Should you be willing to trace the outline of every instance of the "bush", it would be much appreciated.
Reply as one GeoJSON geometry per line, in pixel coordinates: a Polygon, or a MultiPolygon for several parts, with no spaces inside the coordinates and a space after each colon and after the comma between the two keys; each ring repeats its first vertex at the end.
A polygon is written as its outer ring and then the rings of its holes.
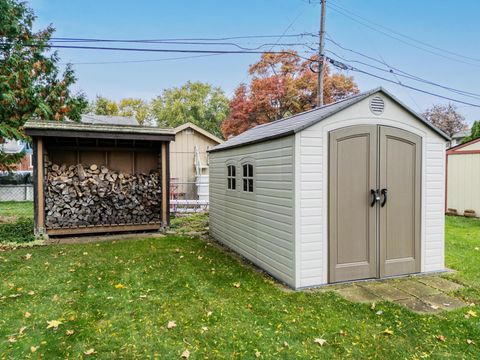
{"type": "Polygon", "coordinates": [[[34,224],[33,219],[25,218],[21,218],[11,223],[0,223],[0,242],[8,243],[11,242],[20,243],[34,241],[34,224]]]}

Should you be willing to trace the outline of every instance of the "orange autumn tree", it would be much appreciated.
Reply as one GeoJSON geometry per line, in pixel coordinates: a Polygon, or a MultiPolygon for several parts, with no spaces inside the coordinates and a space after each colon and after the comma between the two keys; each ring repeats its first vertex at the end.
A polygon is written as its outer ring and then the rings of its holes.
{"type": "MultiPolygon", "coordinates": [[[[229,115],[222,123],[221,129],[225,139],[239,134],[257,125],[266,123],[307,110],[314,108],[317,102],[317,74],[310,67],[315,68],[317,57],[313,56],[310,60],[303,60],[290,50],[280,54],[263,54],[258,62],[249,67],[249,73],[252,77],[250,85],[242,84],[236,89],[235,94],[229,105],[230,110],[229,115]]],[[[358,93],[358,86],[351,77],[336,73],[331,74],[330,70],[327,66],[324,73],[324,102],[327,104],[358,93]]]]}

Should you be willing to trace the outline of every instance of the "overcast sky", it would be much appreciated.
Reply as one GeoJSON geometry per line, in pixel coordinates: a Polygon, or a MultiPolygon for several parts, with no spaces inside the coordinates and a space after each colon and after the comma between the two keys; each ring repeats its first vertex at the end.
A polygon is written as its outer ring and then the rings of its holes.
{"type": "MultiPolygon", "coordinates": [[[[327,32],[330,38],[343,46],[374,58],[407,73],[438,84],[473,93],[480,93],[480,29],[478,25],[479,1],[413,0],[396,1],[374,0],[327,0],[327,32]],[[388,28],[379,27],[371,22],[388,28]]],[[[36,27],[40,28],[52,23],[56,29],[55,37],[135,39],[222,37],[253,35],[295,34],[309,32],[318,34],[319,20],[319,6],[306,0],[250,0],[234,1],[226,0],[138,1],[116,0],[31,0],[30,3],[38,17],[36,27]]],[[[115,64],[103,62],[150,60],[190,56],[190,54],[138,53],[63,49],[59,51],[62,62],[72,62],[78,78],[78,87],[91,99],[100,94],[113,99],[128,97],[138,97],[148,100],[161,93],[162,89],[181,85],[189,80],[208,82],[225,90],[229,96],[240,82],[248,80],[247,67],[257,60],[259,55],[245,54],[218,55],[166,61],[136,62],[115,64]]],[[[383,85],[416,111],[422,111],[433,104],[447,101],[349,70],[363,91],[383,85]]],[[[480,98],[468,97],[423,83],[395,76],[358,63],[349,63],[374,74],[442,95],[471,103],[480,104],[480,98]]],[[[341,49],[328,40],[325,48],[337,54],[326,53],[332,57],[340,56],[350,61],[355,60],[385,68],[384,64],[341,49]]],[[[281,38],[237,40],[241,45],[252,47],[271,42],[283,44],[294,41],[314,44],[316,38],[306,37],[301,39],[285,37],[281,38]]],[[[459,109],[469,123],[480,118],[480,108],[458,104],[459,109]]],[[[157,47],[182,49],[195,47],[187,45],[166,45],[157,47]]],[[[228,46],[205,46],[201,49],[234,49],[228,46]]],[[[112,46],[146,47],[138,44],[108,44],[112,46]]],[[[298,50],[312,52],[307,47],[298,50]]]]}

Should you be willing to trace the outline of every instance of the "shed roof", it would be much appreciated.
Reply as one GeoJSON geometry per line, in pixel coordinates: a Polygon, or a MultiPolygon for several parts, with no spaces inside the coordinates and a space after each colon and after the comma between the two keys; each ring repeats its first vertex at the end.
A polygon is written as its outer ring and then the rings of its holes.
{"type": "Polygon", "coordinates": [[[94,124],[115,125],[125,125],[138,126],[139,124],[137,120],[134,117],[118,116],[100,115],[92,114],[83,114],[81,118],[82,123],[94,124]]]}
{"type": "Polygon", "coordinates": [[[405,105],[385,89],[380,87],[375,89],[329,104],[285,118],[254,127],[237,136],[230,139],[222,144],[216,146],[209,152],[214,152],[261,142],[294,134],[303,130],[366,98],[376,93],[382,93],[396,102],[420,121],[447,140],[450,140],[449,136],[433,125],[420,115],[405,105]]]}
{"type": "Polygon", "coordinates": [[[89,124],[74,122],[43,121],[39,120],[29,120],[24,126],[26,134],[30,136],[59,137],[94,138],[113,139],[147,140],[158,141],[173,141],[175,138],[175,133],[173,129],[163,129],[155,127],[148,127],[136,125],[100,124],[89,124]]]}
{"type": "Polygon", "coordinates": [[[196,131],[221,145],[225,141],[221,139],[207,131],[200,127],[190,122],[188,122],[179,126],[174,129],[175,133],[178,133],[188,128],[190,128],[196,131]]]}

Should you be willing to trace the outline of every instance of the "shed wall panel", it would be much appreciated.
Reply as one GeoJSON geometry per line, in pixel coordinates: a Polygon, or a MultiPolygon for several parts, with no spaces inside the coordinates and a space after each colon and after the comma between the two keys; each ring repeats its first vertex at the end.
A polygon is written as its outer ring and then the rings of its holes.
{"type": "Polygon", "coordinates": [[[293,164],[294,152],[294,136],[210,154],[210,232],[214,238],[228,246],[290,286],[295,287],[294,228],[294,168],[293,164]],[[254,164],[254,193],[244,193],[240,187],[242,178],[241,163],[247,160],[254,164]],[[237,166],[236,176],[237,182],[237,187],[235,191],[227,189],[226,178],[227,164],[237,166]]]}
{"type": "Polygon", "coordinates": [[[447,191],[447,207],[456,209],[459,214],[463,214],[466,209],[473,209],[480,217],[480,188],[479,184],[480,174],[480,154],[455,154],[453,155],[448,155],[448,168],[447,191]]]}

